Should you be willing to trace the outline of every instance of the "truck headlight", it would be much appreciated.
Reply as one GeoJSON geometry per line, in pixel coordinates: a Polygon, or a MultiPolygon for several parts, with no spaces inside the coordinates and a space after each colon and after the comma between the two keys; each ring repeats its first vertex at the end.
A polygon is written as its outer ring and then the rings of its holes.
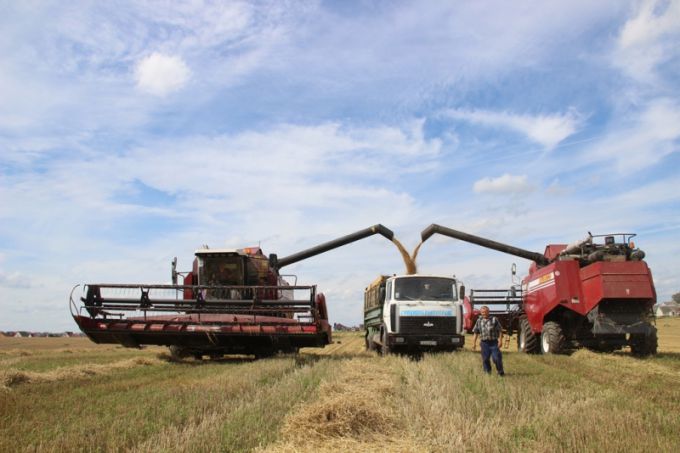
{"type": "Polygon", "coordinates": [[[402,337],[396,337],[395,340],[396,343],[402,343],[406,340],[402,337]]]}

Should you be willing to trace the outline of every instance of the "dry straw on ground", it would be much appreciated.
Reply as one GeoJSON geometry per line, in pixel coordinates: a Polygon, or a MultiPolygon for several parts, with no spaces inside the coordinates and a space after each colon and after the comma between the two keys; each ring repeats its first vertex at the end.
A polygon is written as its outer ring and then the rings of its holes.
{"type": "Polygon", "coordinates": [[[38,372],[9,369],[0,371],[0,387],[7,389],[14,387],[21,384],[50,382],[89,377],[97,375],[107,374],[118,370],[127,369],[143,365],[152,365],[158,363],[160,360],[146,357],[139,357],[106,364],[90,364],[59,368],[46,372],[38,372]]]}
{"type": "Polygon", "coordinates": [[[372,451],[401,452],[416,452],[421,450],[411,439],[400,435],[404,428],[403,420],[398,419],[394,406],[394,391],[397,387],[397,375],[381,365],[388,360],[370,357],[349,360],[338,363],[338,373],[332,379],[322,383],[318,390],[318,397],[311,403],[292,408],[281,429],[281,441],[274,445],[270,445],[264,451],[289,452],[372,451]]]}

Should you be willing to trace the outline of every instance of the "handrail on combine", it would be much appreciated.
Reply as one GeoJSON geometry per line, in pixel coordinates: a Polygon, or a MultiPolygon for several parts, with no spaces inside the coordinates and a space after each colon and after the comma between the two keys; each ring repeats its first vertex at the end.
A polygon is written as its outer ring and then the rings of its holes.
{"type": "Polygon", "coordinates": [[[78,307],[73,297],[73,295],[76,289],[82,285],[78,284],[73,287],[69,297],[69,309],[72,316],[75,317],[79,312],[78,307]]]}
{"type": "MultiPolygon", "coordinates": [[[[510,310],[512,306],[522,306],[522,299],[521,290],[516,290],[514,291],[506,289],[472,289],[470,292],[470,305],[474,308],[476,302],[482,305],[492,306],[505,305],[505,310],[510,310]]],[[[490,311],[492,311],[490,306],[490,311]]]]}
{"type": "Polygon", "coordinates": [[[471,309],[474,310],[476,305],[487,306],[490,313],[497,318],[508,335],[512,335],[513,331],[518,329],[517,321],[523,313],[523,302],[521,289],[517,288],[509,289],[471,289],[469,300],[471,309]]]}

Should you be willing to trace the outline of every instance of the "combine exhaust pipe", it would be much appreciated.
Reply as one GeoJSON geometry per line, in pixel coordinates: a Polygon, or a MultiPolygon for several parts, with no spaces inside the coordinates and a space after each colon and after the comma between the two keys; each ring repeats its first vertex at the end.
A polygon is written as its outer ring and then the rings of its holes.
{"type": "Polygon", "coordinates": [[[276,254],[271,254],[269,258],[271,267],[279,269],[286,266],[331,250],[376,234],[379,234],[391,241],[395,235],[392,231],[381,224],[378,224],[373,226],[342,237],[316,246],[285,257],[279,259],[276,254]]]}
{"type": "Polygon", "coordinates": [[[421,232],[421,238],[423,243],[436,233],[456,239],[468,242],[498,251],[527,259],[535,262],[541,266],[547,265],[550,261],[542,254],[515,247],[488,239],[466,233],[435,224],[432,224],[421,232]]]}

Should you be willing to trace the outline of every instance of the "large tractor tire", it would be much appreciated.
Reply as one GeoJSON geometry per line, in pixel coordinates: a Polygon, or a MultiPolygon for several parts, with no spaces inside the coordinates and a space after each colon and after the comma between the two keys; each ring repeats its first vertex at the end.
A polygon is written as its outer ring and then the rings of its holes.
{"type": "Polygon", "coordinates": [[[255,360],[260,360],[269,358],[275,356],[277,353],[277,351],[273,349],[264,349],[258,351],[254,353],[255,360]]]}
{"type": "Polygon", "coordinates": [[[566,346],[566,338],[560,325],[556,322],[549,321],[544,324],[541,336],[541,352],[544,354],[560,354],[565,352],[566,346]]]}
{"type": "Polygon", "coordinates": [[[631,349],[632,353],[636,356],[643,357],[651,355],[655,355],[657,353],[658,343],[656,328],[649,336],[643,335],[636,335],[631,338],[631,349]]]}
{"type": "Polygon", "coordinates": [[[519,320],[519,325],[517,341],[518,341],[518,351],[525,353],[535,354],[539,352],[539,339],[537,335],[532,332],[531,327],[526,316],[522,316],[519,320]]]}
{"type": "Polygon", "coordinates": [[[186,358],[191,356],[191,352],[187,348],[175,345],[170,345],[169,350],[171,360],[176,361],[180,361],[186,358]]]}

